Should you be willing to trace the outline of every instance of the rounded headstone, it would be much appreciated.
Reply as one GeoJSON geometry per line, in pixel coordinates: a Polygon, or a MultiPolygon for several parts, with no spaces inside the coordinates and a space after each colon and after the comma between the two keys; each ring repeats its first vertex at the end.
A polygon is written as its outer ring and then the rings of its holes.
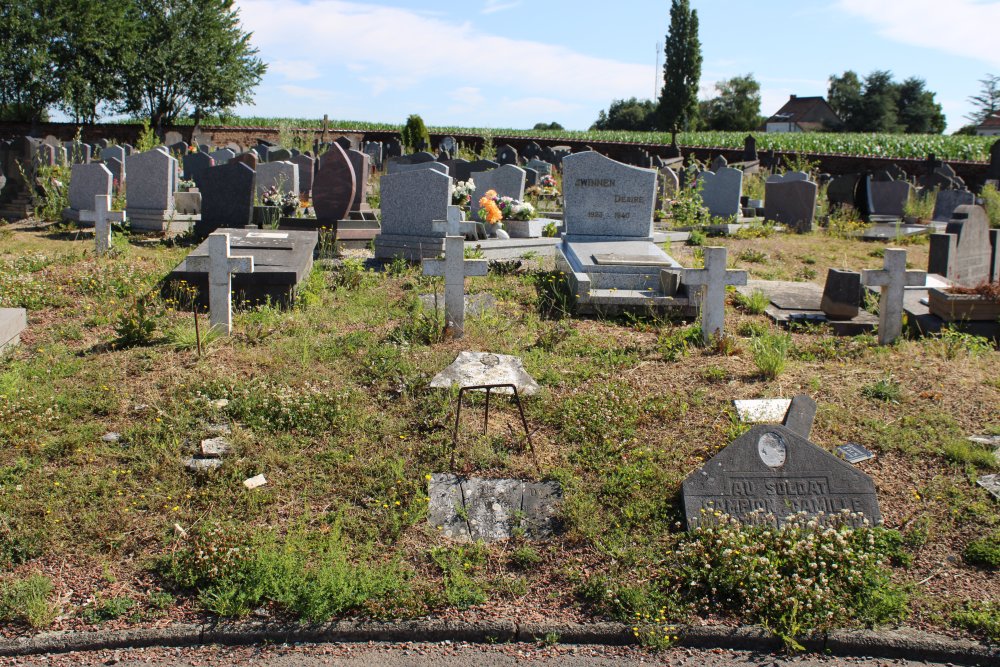
{"type": "Polygon", "coordinates": [[[319,168],[313,183],[313,203],[318,221],[339,221],[347,217],[354,199],[357,185],[357,179],[350,160],[345,151],[338,143],[334,143],[320,159],[319,168]]]}

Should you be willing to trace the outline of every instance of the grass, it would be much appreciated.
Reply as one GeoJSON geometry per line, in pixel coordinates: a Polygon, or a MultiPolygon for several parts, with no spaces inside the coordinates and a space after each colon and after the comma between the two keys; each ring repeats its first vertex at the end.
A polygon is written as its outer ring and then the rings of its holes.
{"type": "MultiPolygon", "coordinates": [[[[540,269],[503,270],[469,281],[468,289],[497,295],[495,310],[467,320],[463,341],[442,338],[439,321],[417,307],[415,296],[433,286],[402,261],[375,272],[353,261],[311,274],[301,304],[287,311],[266,305],[235,313],[234,336],[210,338],[200,358],[191,343],[191,310],[155,297],[148,305],[157,323],[143,344],[119,345],[139,294],[157,293],[157,283],[189,250],[133,235],[115,255],[96,261],[85,238],[13,228],[0,245],[0,306],[26,304],[31,325],[22,346],[0,361],[0,565],[4,621],[76,629],[119,621],[137,624],[198,609],[240,617],[264,606],[279,618],[404,618],[437,614],[458,607],[534,609],[554,618],[566,613],[636,619],[650,646],[672,635],[668,628],[707,613],[666,585],[666,559],[684,538],[679,488],[683,479],[732,440],[731,400],[808,391],[821,405],[811,439],[826,449],[855,440],[880,455],[870,467],[887,521],[913,540],[903,544],[913,563],[885,565],[895,582],[916,587],[906,610],[921,622],[942,624],[966,606],[960,596],[935,618],[919,603],[923,595],[947,596],[949,576],[918,584],[949,555],[959,561],[971,538],[996,533],[995,505],[971,480],[986,467],[985,448],[962,450],[965,436],[997,427],[995,406],[1000,403],[1000,352],[963,339],[947,354],[936,337],[878,349],[871,337],[833,338],[820,329],[776,334],[764,317],[742,309],[727,310],[726,330],[745,338],[705,347],[696,323],[649,318],[572,318],[566,279],[545,259],[540,269]],[[564,486],[563,532],[548,542],[465,545],[448,542],[427,524],[426,474],[449,470],[455,396],[426,387],[432,377],[466,349],[516,354],[542,389],[523,402],[539,461],[523,447],[517,409],[509,400],[491,400],[490,433],[482,436],[482,396],[463,412],[455,468],[478,476],[557,480],[564,486]],[[180,463],[219,422],[231,426],[231,451],[213,474],[190,475],[180,463]],[[860,396],[862,386],[890,376],[906,391],[899,403],[860,396]],[[35,572],[56,573],[63,562],[74,564],[73,596],[61,579],[27,581],[35,572]],[[197,555],[236,547],[244,557],[205,562],[197,555]],[[268,486],[248,492],[241,481],[263,472],[268,486]],[[109,430],[122,434],[118,443],[100,439],[109,430]],[[189,537],[174,536],[177,523],[189,537]]],[[[870,246],[817,233],[761,239],[718,239],[736,259],[746,248],[767,252],[768,260],[745,268],[786,280],[808,267],[877,268],[870,246]]],[[[760,615],[717,599],[711,608],[727,622],[760,622],[760,615]]],[[[988,571],[967,567],[961,571],[984,596],[1000,595],[988,571]]],[[[874,622],[855,613],[835,611],[834,626],[874,622]]],[[[872,609],[898,609],[898,596],[868,597],[872,609]]],[[[686,267],[694,264],[694,247],[671,250],[686,267]]],[[[926,247],[912,247],[910,262],[926,263],[926,247]]]]}

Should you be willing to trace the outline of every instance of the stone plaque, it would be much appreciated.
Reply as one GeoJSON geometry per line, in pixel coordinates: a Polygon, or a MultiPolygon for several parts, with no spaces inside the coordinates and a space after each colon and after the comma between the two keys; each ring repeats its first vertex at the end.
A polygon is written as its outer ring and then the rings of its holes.
{"type": "Polygon", "coordinates": [[[738,438],[683,482],[682,491],[688,528],[692,528],[707,520],[705,513],[718,511],[748,523],[782,523],[791,515],[801,512],[811,516],[840,514],[846,510],[858,516],[854,523],[860,523],[862,517],[874,524],[882,522],[872,478],[782,425],[758,425],[738,438]]]}

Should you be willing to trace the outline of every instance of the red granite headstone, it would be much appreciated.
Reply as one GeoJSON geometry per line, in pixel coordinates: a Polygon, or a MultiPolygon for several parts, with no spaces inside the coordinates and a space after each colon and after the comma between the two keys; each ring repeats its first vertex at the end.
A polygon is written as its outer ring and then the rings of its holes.
{"type": "Polygon", "coordinates": [[[355,193],[350,210],[353,212],[370,212],[371,209],[367,202],[367,187],[370,168],[370,156],[359,151],[353,150],[349,150],[347,154],[355,173],[356,183],[355,193]]]}
{"type": "Polygon", "coordinates": [[[339,144],[335,143],[320,157],[319,168],[313,181],[313,202],[318,222],[335,222],[346,218],[351,208],[355,195],[358,180],[347,154],[339,144]]]}
{"type": "Polygon", "coordinates": [[[258,158],[255,154],[247,152],[238,155],[233,158],[232,161],[239,162],[245,164],[256,171],[259,162],[258,158]]]}

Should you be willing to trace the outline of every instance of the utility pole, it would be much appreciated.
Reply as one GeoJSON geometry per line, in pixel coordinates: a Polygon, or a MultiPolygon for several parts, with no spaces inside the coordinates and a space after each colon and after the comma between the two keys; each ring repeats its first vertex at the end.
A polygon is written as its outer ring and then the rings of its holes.
{"type": "Polygon", "coordinates": [[[661,67],[660,62],[660,57],[663,51],[662,43],[658,42],[656,44],[654,78],[654,90],[652,98],[654,102],[659,98],[661,85],[660,84],[661,76],[660,71],[661,67]]]}

